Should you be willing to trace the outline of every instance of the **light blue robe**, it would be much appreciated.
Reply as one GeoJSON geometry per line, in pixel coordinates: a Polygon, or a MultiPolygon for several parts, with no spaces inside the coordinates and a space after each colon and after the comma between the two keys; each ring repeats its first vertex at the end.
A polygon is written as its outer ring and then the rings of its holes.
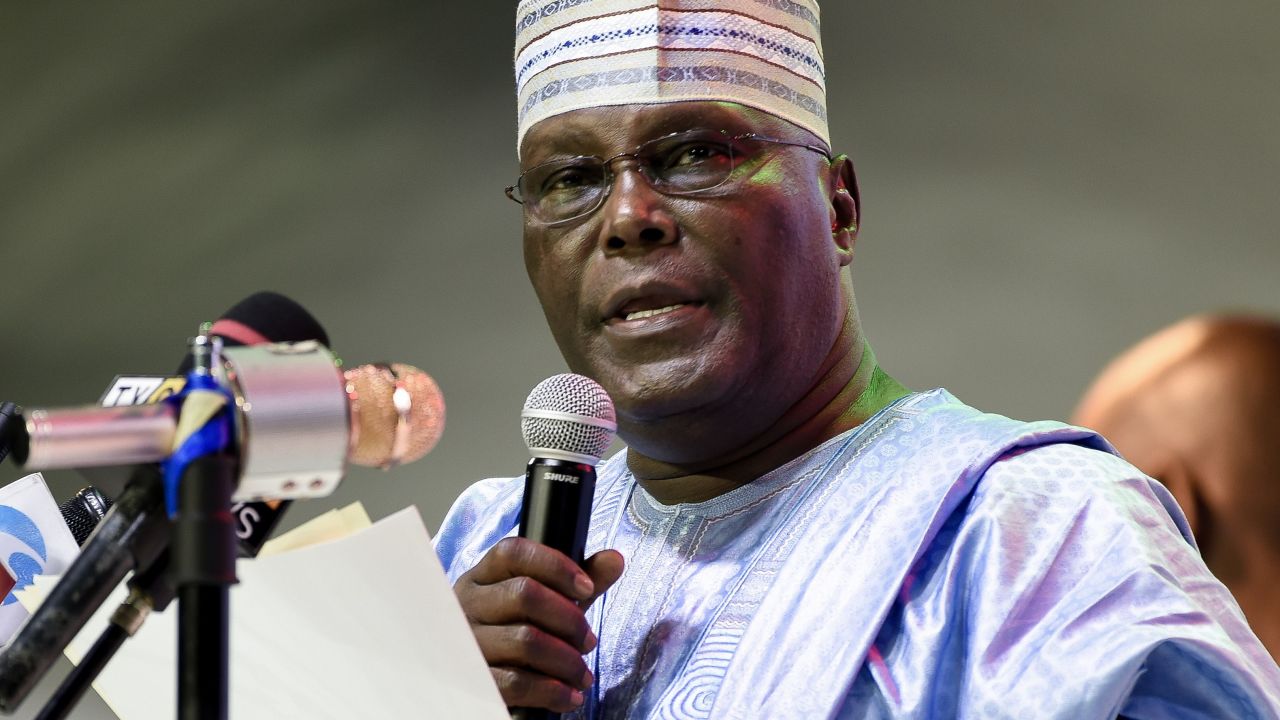
{"type": "MultiPolygon", "coordinates": [[[[663,506],[635,484],[621,453],[600,465],[587,553],[615,547],[628,561],[623,577],[588,613],[601,643],[586,659],[598,680],[583,710],[566,717],[763,719],[880,718],[1280,718],[1280,671],[1249,629],[1233,599],[1202,563],[1180,510],[1165,489],[1111,453],[1111,447],[1091,432],[1055,423],[1022,423],[970,409],[942,390],[907,396],[853,430],[747,485],[704,503],[663,506]]],[[[437,538],[437,550],[452,581],[471,568],[498,539],[516,532],[523,482],[518,478],[481,481],[465,492],[450,511],[437,538]]]]}

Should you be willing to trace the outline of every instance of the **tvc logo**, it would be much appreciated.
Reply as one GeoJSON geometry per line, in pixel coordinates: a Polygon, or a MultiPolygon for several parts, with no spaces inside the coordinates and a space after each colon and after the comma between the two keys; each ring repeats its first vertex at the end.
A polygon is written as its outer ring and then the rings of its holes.
{"type": "MultiPolygon", "coordinates": [[[[42,572],[48,559],[48,554],[45,539],[34,520],[21,511],[9,506],[0,506],[0,558],[15,582],[14,589],[22,589],[30,585],[34,577],[42,572]]],[[[18,602],[13,593],[8,593],[0,604],[6,606],[18,602]]]]}

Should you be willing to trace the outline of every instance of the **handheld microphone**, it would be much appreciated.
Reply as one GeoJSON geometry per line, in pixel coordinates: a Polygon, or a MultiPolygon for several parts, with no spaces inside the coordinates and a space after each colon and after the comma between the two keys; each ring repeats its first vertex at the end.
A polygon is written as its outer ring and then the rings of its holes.
{"type": "MultiPolygon", "coordinates": [[[[596,480],[595,466],[609,447],[616,431],[616,421],[613,403],[604,389],[596,382],[584,376],[566,373],[554,376],[539,383],[528,396],[521,414],[522,435],[531,455],[525,474],[525,487],[520,516],[519,535],[562,552],[580,566],[584,560],[585,545],[596,480]]],[[[512,720],[556,720],[561,714],[535,708],[512,708],[512,720]]]]}
{"type": "Polygon", "coordinates": [[[579,564],[583,563],[585,542],[596,478],[595,467],[613,439],[617,424],[612,401],[602,387],[587,377],[567,373],[554,376],[539,383],[528,396],[521,414],[522,435],[531,455],[525,474],[525,489],[520,518],[519,535],[560,551],[579,564]]]}

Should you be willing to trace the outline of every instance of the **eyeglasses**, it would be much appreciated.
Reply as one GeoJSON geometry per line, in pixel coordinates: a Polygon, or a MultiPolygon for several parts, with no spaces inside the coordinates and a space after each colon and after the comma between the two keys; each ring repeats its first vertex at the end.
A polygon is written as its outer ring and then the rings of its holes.
{"type": "Polygon", "coordinates": [[[536,221],[549,225],[564,224],[591,214],[601,206],[613,187],[615,176],[612,164],[623,158],[634,158],[638,171],[654,189],[666,195],[677,196],[700,193],[723,185],[741,163],[757,154],[766,143],[810,149],[831,160],[828,150],[817,146],[765,137],[754,133],[730,136],[726,131],[692,130],[671,134],[648,141],[631,151],[603,159],[597,156],[580,156],[544,163],[524,171],[513,185],[505,189],[506,196],[523,206],[536,221]]]}

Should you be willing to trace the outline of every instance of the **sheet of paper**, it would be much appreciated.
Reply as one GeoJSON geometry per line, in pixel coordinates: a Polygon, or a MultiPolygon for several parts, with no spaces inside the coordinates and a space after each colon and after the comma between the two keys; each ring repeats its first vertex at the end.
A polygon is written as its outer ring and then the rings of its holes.
{"type": "Polygon", "coordinates": [[[373,525],[361,502],[354,502],[340,509],[331,510],[318,516],[288,532],[266,542],[258,554],[259,559],[319,543],[342,538],[373,525]]]}
{"type": "MultiPolygon", "coordinates": [[[[240,584],[232,590],[231,717],[242,720],[447,717],[486,720],[509,720],[509,716],[447,581],[416,508],[407,508],[349,537],[254,560],[239,561],[240,584]]],[[[108,665],[94,688],[122,720],[170,720],[176,708],[176,606],[152,617],[108,665]]],[[[108,600],[68,649],[67,656],[78,663],[124,595],[122,588],[108,600]]],[[[21,595],[24,604],[37,601],[52,584],[42,579],[21,595]]]]}

